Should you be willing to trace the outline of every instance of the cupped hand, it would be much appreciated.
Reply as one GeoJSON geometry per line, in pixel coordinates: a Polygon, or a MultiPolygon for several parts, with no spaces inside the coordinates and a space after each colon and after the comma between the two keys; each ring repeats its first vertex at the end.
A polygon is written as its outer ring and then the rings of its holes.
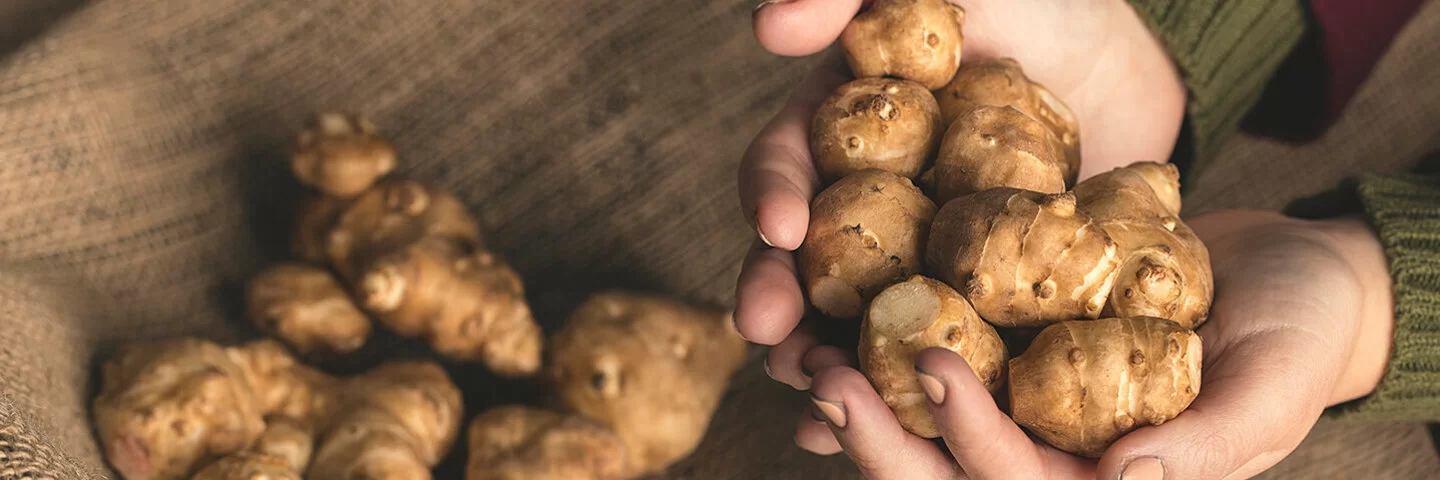
{"type": "MultiPolygon", "coordinates": [[[[1083,153],[1082,178],[1139,160],[1163,160],[1169,157],[1179,130],[1185,96],[1177,74],[1161,45],[1152,37],[1139,17],[1123,0],[1093,0],[1077,2],[970,0],[957,2],[966,9],[963,59],[1009,56],[1018,60],[1031,78],[1043,84],[1068,104],[1080,120],[1083,153]]],[[[792,336],[807,308],[791,253],[803,242],[809,221],[809,203],[820,187],[807,142],[811,118],[820,103],[837,87],[851,78],[841,54],[831,51],[802,82],[787,103],[749,145],[738,173],[741,206],[763,243],[746,260],[737,287],[736,327],[749,341],[773,346],[792,336]]],[[[754,13],[754,32],[761,46],[774,53],[791,56],[816,54],[831,45],[867,0],[792,0],[763,4],[754,13]]],[[[796,355],[777,352],[788,361],[770,363],[774,377],[798,387],[808,382],[796,355]]],[[[814,340],[799,332],[789,342],[801,346],[814,340]]]]}
{"type": "Polygon", "coordinates": [[[843,450],[871,478],[1123,478],[1129,479],[1248,478],[1274,465],[1295,449],[1328,406],[1364,396],[1375,389],[1387,362],[1393,318],[1387,262],[1375,237],[1361,220],[1299,221],[1272,213],[1229,211],[1201,216],[1187,222],[1210,248],[1216,283],[1211,319],[1199,329],[1205,350],[1200,394],[1189,408],[1171,421],[1139,429],[1119,439],[1097,460],[1072,456],[1033,440],[1005,415],[959,356],[937,348],[920,353],[916,365],[943,435],[943,446],[906,433],[863,375],[843,355],[823,354],[813,363],[812,405],[801,418],[796,437],[800,447],[826,455],[843,450]]]}

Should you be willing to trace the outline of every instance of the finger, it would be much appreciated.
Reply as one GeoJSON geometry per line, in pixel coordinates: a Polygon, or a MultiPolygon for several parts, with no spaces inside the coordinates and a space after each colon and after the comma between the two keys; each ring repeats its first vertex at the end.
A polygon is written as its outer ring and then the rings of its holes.
{"type": "Polygon", "coordinates": [[[991,394],[963,358],[951,351],[939,348],[929,348],[917,355],[915,367],[932,408],[937,425],[948,448],[968,476],[976,478],[1093,478],[1093,468],[1090,463],[1073,456],[1049,454],[1028,437],[1012,420],[999,409],[991,394]]]}
{"type": "Polygon", "coordinates": [[[854,355],[851,351],[830,345],[822,345],[810,349],[805,355],[802,362],[803,372],[808,375],[832,367],[855,367],[857,363],[854,355]]]}
{"type": "MultiPolygon", "coordinates": [[[[1123,471],[1150,471],[1153,478],[1248,478],[1276,464],[1301,442],[1323,410],[1324,396],[1317,387],[1320,383],[1295,372],[1308,372],[1306,364],[1318,364],[1324,361],[1305,357],[1307,348],[1292,348],[1272,342],[1243,340],[1233,344],[1204,371],[1205,383],[1195,401],[1176,418],[1157,426],[1142,428],[1118,440],[1102,457],[1099,467],[1103,474],[1117,479],[1123,471]]],[[[1307,342],[1304,332],[1284,332],[1288,345],[1307,342]]]]}
{"type": "Polygon", "coordinates": [[[909,433],[900,426],[894,415],[861,373],[849,367],[832,367],[817,372],[812,385],[812,402],[826,419],[839,444],[867,478],[878,480],[924,478],[944,479],[957,477],[962,473],[956,464],[932,442],[909,433]]]}
{"type": "Polygon", "coordinates": [[[738,183],[742,209],[762,240],[768,245],[787,250],[797,249],[804,239],[809,220],[809,202],[817,190],[819,182],[808,145],[810,120],[819,104],[837,87],[848,80],[841,60],[833,55],[810,73],[792,95],[787,104],[754,139],[745,153],[738,171],[738,183]]]}
{"type": "Polygon", "coordinates": [[[766,364],[767,372],[771,378],[786,384],[798,390],[809,390],[811,383],[811,377],[804,367],[803,359],[818,343],[816,336],[810,328],[803,326],[796,329],[784,340],[770,349],[766,358],[766,364]]]}
{"type": "Polygon", "coordinates": [[[775,54],[789,56],[803,56],[819,52],[834,42],[862,6],[861,0],[772,0],[759,4],[753,14],[753,25],[755,37],[762,47],[775,54]]]}
{"type": "Polygon", "coordinates": [[[775,345],[788,336],[800,321],[805,311],[805,301],[798,282],[793,254],[787,252],[762,246],[751,250],[743,266],[737,281],[736,294],[735,325],[740,335],[752,342],[767,345],[775,345]]]}
{"type": "Polygon", "coordinates": [[[807,451],[820,455],[832,455],[843,451],[824,418],[813,405],[808,405],[801,414],[798,422],[795,439],[797,446],[807,451]]]}

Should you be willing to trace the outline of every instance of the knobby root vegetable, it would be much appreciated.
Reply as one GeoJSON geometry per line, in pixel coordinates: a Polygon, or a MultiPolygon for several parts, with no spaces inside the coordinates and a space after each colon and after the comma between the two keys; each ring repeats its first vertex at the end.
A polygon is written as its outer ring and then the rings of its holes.
{"type": "Polygon", "coordinates": [[[1213,281],[1207,249],[1193,231],[1179,219],[1178,171],[1174,165],[1141,162],[1092,177],[1078,185],[1074,191],[1080,209],[1088,214],[1101,229],[1105,230],[1126,255],[1122,259],[1103,315],[1120,317],[1149,316],[1172,320],[1189,329],[1197,328],[1208,318],[1213,292],[1213,281]]]}
{"type": "Polygon", "coordinates": [[[465,480],[621,480],[625,450],[619,436],[607,427],[584,417],[525,406],[509,405],[487,410],[472,421],[468,431],[469,456],[465,480]]]}
{"type": "Polygon", "coordinates": [[[1068,163],[1063,144],[1044,124],[1012,107],[979,105],[959,114],[946,131],[932,171],[927,173],[938,203],[942,206],[951,199],[992,188],[1009,187],[1046,193],[1062,193],[1072,186],[1078,172],[1078,163],[1073,166],[1068,163]]]}
{"type": "Polygon", "coordinates": [[[1141,162],[1082,181],[1072,192],[1050,195],[1008,188],[991,189],[952,201],[938,212],[927,244],[927,270],[962,292],[984,319],[1000,327],[1043,326],[1057,321],[1112,316],[1153,316],[1172,320],[1187,328],[1196,328],[1206,320],[1213,295],[1213,279],[1205,246],[1179,218],[1178,174],[1172,166],[1141,162]]]}
{"type": "Polygon", "coordinates": [[[945,130],[937,104],[929,91],[915,82],[891,78],[862,78],[841,86],[819,107],[812,121],[810,139],[815,164],[823,181],[830,183],[852,173],[871,168],[883,170],[908,178],[915,178],[934,156],[945,130]]]}
{"type": "Polygon", "coordinates": [[[963,41],[961,28],[964,18],[964,10],[943,0],[876,0],[868,9],[855,17],[841,34],[840,39],[848,63],[855,77],[898,77],[918,82],[930,90],[940,89],[954,76],[961,62],[963,41]]]}
{"type": "Polygon", "coordinates": [[[1169,320],[1146,317],[1130,317],[1083,321],[1066,321],[1046,327],[1024,353],[1010,361],[1009,392],[1013,419],[1049,444],[1065,451],[1089,457],[1099,457],[1111,443],[1132,430],[1147,425],[1158,425],[1176,416],[1194,400],[1200,389],[1202,349],[1200,336],[1169,320]]]}
{"type": "Polygon", "coordinates": [[[266,420],[266,428],[252,449],[257,454],[282,460],[291,471],[302,473],[307,469],[314,450],[316,427],[313,423],[282,416],[268,416],[266,420]]]}
{"type": "Polygon", "coordinates": [[[920,271],[924,253],[924,245],[936,207],[910,180],[885,171],[867,170],[847,176],[824,190],[812,201],[808,231],[798,254],[799,268],[811,303],[824,314],[838,318],[856,318],[863,313],[864,303],[886,287],[920,271]]]}
{"type": "Polygon", "coordinates": [[[464,361],[481,360],[492,370],[502,375],[517,376],[533,374],[540,366],[543,335],[525,300],[523,286],[516,272],[498,256],[489,252],[472,250],[469,245],[443,236],[430,236],[379,258],[360,273],[355,297],[386,326],[401,335],[425,338],[436,351],[447,358],[464,361]]]}
{"type": "Polygon", "coordinates": [[[1064,146],[1067,171],[1066,182],[1072,185],[1076,180],[1080,163],[1080,136],[1077,117],[1060,99],[1043,86],[1029,79],[1018,62],[1011,58],[988,58],[962,63],[953,80],[934,93],[945,125],[950,125],[962,114],[980,105],[1009,106],[1037,120],[1051,130],[1064,146]]]}
{"type": "Polygon", "coordinates": [[[997,330],[982,320],[960,294],[944,283],[917,275],[883,290],[870,304],[862,325],[858,356],[860,367],[906,430],[926,438],[939,438],[940,433],[930,409],[929,402],[919,384],[915,369],[915,356],[925,348],[938,347],[960,353],[986,388],[993,393],[1003,384],[1005,363],[1008,356],[997,330]]]}
{"type": "Polygon", "coordinates": [[[694,450],[703,435],[731,376],[744,360],[747,345],[735,330],[729,314],[703,309],[657,295],[613,291],[594,294],[575,311],[547,349],[546,378],[560,404],[568,410],[593,418],[615,430],[626,447],[624,476],[628,478],[657,472],[694,450]]]}
{"type": "Polygon", "coordinates": [[[201,339],[183,338],[125,346],[103,366],[101,390],[92,407],[99,439],[110,464],[127,480],[161,480],[186,478],[198,467],[215,458],[240,451],[253,445],[266,429],[265,415],[274,414],[305,420],[321,414],[329,401],[326,375],[297,364],[277,342],[266,340],[228,348],[201,339]]]}
{"type": "Polygon", "coordinates": [[[300,260],[313,264],[328,264],[330,259],[327,252],[328,238],[342,212],[349,207],[353,200],[340,198],[319,194],[315,194],[307,197],[302,203],[292,228],[291,251],[300,260]]]}
{"type": "Polygon", "coordinates": [[[1010,188],[995,188],[953,200],[941,208],[931,229],[926,258],[927,270],[964,294],[983,319],[999,327],[1041,326],[1063,320],[1098,317],[1102,311],[1120,260],[1120,249],[1101,228],[1077,210],[1075,196],[1069,192],[1049,195],[1010,188]]]}
{"type": "Polygon", "coordinates": [[[244,452],[230,455],[211,463],[193,476],[190,480],[302,480],[301,474],[287,464],[285,459],[252,452],[244,452]]]}
{"type": "Polygon", "coordinates": [[[396,152],[371,121],[359,116],[334,113],[319,114],[297,136],[295,149],[292,155],[292,173],[303,183],[334,197],[350,197],[359,194],[372,186],[376,180],[390,172],[396,166],[396,152]]]}
{"type": "Polygon", "coordinates": [[[341,394],[340,405],[330,423],[331,427],[323,433],[307,476],[310,480],[347,480],[361,478],[404,480],[427,480],[431,478],[431,468],[448,453],[457,437],[463,413],[460,392],[439,364],[422,361],[397,361],[388,363],[348,380],[341,394]]]}
{"type": "Polygon", "coordinates": [[[462,202],[442,190],[407,180],[388,180],[380,183],[357,198],[339,215],[326,237],[326,250],[330,265],[346,280],[354,280],[356,273],[377,257],[394,251],[427,237],[444,237],[479,247],[481,240],[479,225],[471,216],[462,202]]]}
{"type": "Polygon", "coordinates": [[[356,306],[347,291],[328,270],[303,264],[291,263],[272,266],[252,279],[248,291],[247,307],[250,317],[262,332],[279,337],[302,354],[344,354],[354,351],[363,345],[371,333],[370,320],[356,306]]]}

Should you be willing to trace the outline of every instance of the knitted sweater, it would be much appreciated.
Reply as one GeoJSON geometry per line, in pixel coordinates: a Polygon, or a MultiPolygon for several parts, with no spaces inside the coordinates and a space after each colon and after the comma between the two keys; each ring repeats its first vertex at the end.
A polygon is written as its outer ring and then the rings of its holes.
{"type": "MultiPolygon", "coordinates": [[[[1321,128],[1336,117],[1400,27],[1421,2],[1414,0],[1383,0],[1372,2],[1269,0],[1129,0],[1170,52],[1188,90],[1185,125],[1173,160],[1190,174],[1203,168],[1275,81],[1299,79],[1312,85],[1274,85],[1279,92],[1316,92],[1314,98],[1287,97],[1289,102],[1309,102],[1321,128]],[[1304,65],[1296,50],[1304,41],[1313,42],[1311,65],[1304,65]],[[1303,68],[1312,75],[1283,75],[1283,69],[1303,68]]],[[[1390,362],[1378,389],[1367,397],[1331,409],[1330,413],[1343,419],[1383,421],[1440,421],[1440,177],[1415,172],[1407,174],[1369,174],[1348,181],[1340,190],[1358,201],[1384,248],[1394,282],[1395,330],[1390,362]]]]}

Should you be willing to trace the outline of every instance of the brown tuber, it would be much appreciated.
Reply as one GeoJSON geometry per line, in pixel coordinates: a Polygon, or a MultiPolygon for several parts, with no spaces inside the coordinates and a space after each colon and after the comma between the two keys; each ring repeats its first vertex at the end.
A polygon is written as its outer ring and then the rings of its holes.
{"type": "Polygon", "coordinates": [[[626,478],[657,472],[693,451],[702,438],[732,374],[737,370],[745,358],[746,344],[735,330],[729,314],[700,308],[657,295],[613,291],[594,294],[574,312],[547,350],[546,377],[560,405],[571,411],[597,420],[615,430],[625,445],[626,455],[623,473],[626,478]]]}
{"type": "Polygon", "coordinates": [[[942,205],[952,199],[991,188],[1008,187],[1047,193],[1062,193],[1075,181],[1079,164],[1069,165],[1062,142],[1045,125],[1012,107],[979,105],[960,113],[946,132],[932,171],[927,172],[938,204],[942,205]]]}
{"type": "Polygon", "coordinates": [[[914,82],[890,78],[862,78],[840,86],[817,110],[811,125],[810,144],[814,162],[823,181],[828,184],[850,174],[870,168],[883,170],[908,178],[915,178],[932,159],[945,131],[935,99],[925,87],[914,82]]]}
{"type": "Polygon", "coordinates": [[[387,479],[398,480],[430,480],[432,468],[449,452],[458,434],[463,412],[460,392],[440,366],[432,362],[416,361],[396,361],[381,366],[348,380],[341,394],[340,404],[331,421],[331,427],[323,434],[306,478],[312,480],[387,479]]]}
{"type": "Polygon", "coordinates": [[[963,39],[961,29],[964,18],[964,10],[943,0],[876,0],[869,8],[855,17],[841,34],[840,39],[848,63],[855,77],[897,77],[917,82],[930,90],[940,89],[954,76],[961,60],[963,39]]]}
{"type": "Polygon", "coordinates": [[[190,480],[301,480],[302,476],[298,471],[290,467],[284,459],[257,453],[246,452],[229,455],[209,464],[194,475],[190,480]]]}
{"type": "Polygon", "coordinates": [[[1142,162],[1082,181],[1074,191],[1051,195],[1009,188],[992,189],[951,201],[937,213],[926,249],[927,270],[963,293],[984,319],[1000,327],[1043,326],[1057,321],[1115,316],[1154,316],[1174,320],[1186,328],[1196,328],[1205,320],[1214,289],[1206,248],[1176,216],[1178,205],[1178,175],[1171,166],[1142,162]]]}
{"type": "Polygon", "coordinates": [[[944,283],[920,276],[914,277],[885,289],[870,304],[862,325],[858,356],[859,366],[906,430],[926,438],[939,438],[940,433],[915,372],[915,356],[925,348],[940,347],[959,353],[990,392],[994,394],[1003,384],[1007,351],[996,330],[980,318],[962,296],[944,283]]]}
{"type": "Polygon", "coordinates": [[[1132,430],[1148,425],[1158,425],[1176,416],[1194,400],[1200,389],[1202,352],[1201,339],[1197,334],[1171,321],[1148,317],[1131,317],[1083,321],[1066,321],[1046,327],[1024,353],[1010,361],[1009,392],[1013,419],[1049,444],[1065,451],[1088,457],[1099,457],[1111,443],[1132,430]]]}
{"type": "Polygon", "coordinates": [[[292,173],[303,183],[333,197],[351,197],[359,194],[372,186],[376,180],[390,172],[396,166],[396,153],[388,141],[380,135],[375,125],[364,117],[334,113],[319,114],[297,135],[295,149],[292,155],[292,173]]]}
{"type": "Polygon", "coordinates": [[[812,304],[824,314],[838,318],[856,318],[863,313],[864,303],[886,287],[920,271],[924,253],[924,243],[936,210],[935,205],[909,180],[891,173],[877,170],[866,170],[848,176],[824,190],[812,201],[810,221],[806,237],[798,252],[798,263],[805,290],[812,304]]]}
{"type": "Polygon", "coordinates": [[[1011,58],[989,58],[963,63],[952,80],[934,93],[944,122],[948,126],[962,114],[980,105],[1009,106],[1045,125],[1063,145],[1067,169],[1066,183],[1073,184],[1080,167],[1080,133],[1077,119],[1071,110],[1056,96],[1043,86],[1028,78],[1018,62],[1011,58]]]}
{"type": "Polygon", "coordinates": [[[404,336],[424,338],[443,357],[463,361],[483,361],[492,371],[507,376],[532,375],[540,366],[543,333],[535,322],[525,298],[523,286],[516,272],[498,256],[489,252],[471,250],[467,244],[441,236],[431,236],[379,258],[358,274],[355,297],[388,328],[404,336]]]}
{"type": "Polygon", "coordinates": [[[357,273],[377,257],[397,250],[426,237],[442,237],[479,247],[481,242],[479,225],[468,212],[462,202],[442,190],[409,180],[386,180],[357,198],[338,215],[325,237],[325,248],[330,265],[347,281],[353,281],[357,273]]]}
{"type": "Polygon", "coordinates": [[[587,418],[530,407],[511,405],[487,410],[472,421],[468,432],[469,456],[465,480],[621,480],[625,450],[619,436],[607,427],[587,418]]]}
{"type": "Polygon", "coordinates": [[[356,306],[345,288],[326,269],[300,264],[280,264],[268,268],[252,279],[248,289],[247,305],[249,316],[263,332],[281,338],[302,354],[344,354],[354,351],[363,345],[371,333],[370,320],[356,306]]]}

